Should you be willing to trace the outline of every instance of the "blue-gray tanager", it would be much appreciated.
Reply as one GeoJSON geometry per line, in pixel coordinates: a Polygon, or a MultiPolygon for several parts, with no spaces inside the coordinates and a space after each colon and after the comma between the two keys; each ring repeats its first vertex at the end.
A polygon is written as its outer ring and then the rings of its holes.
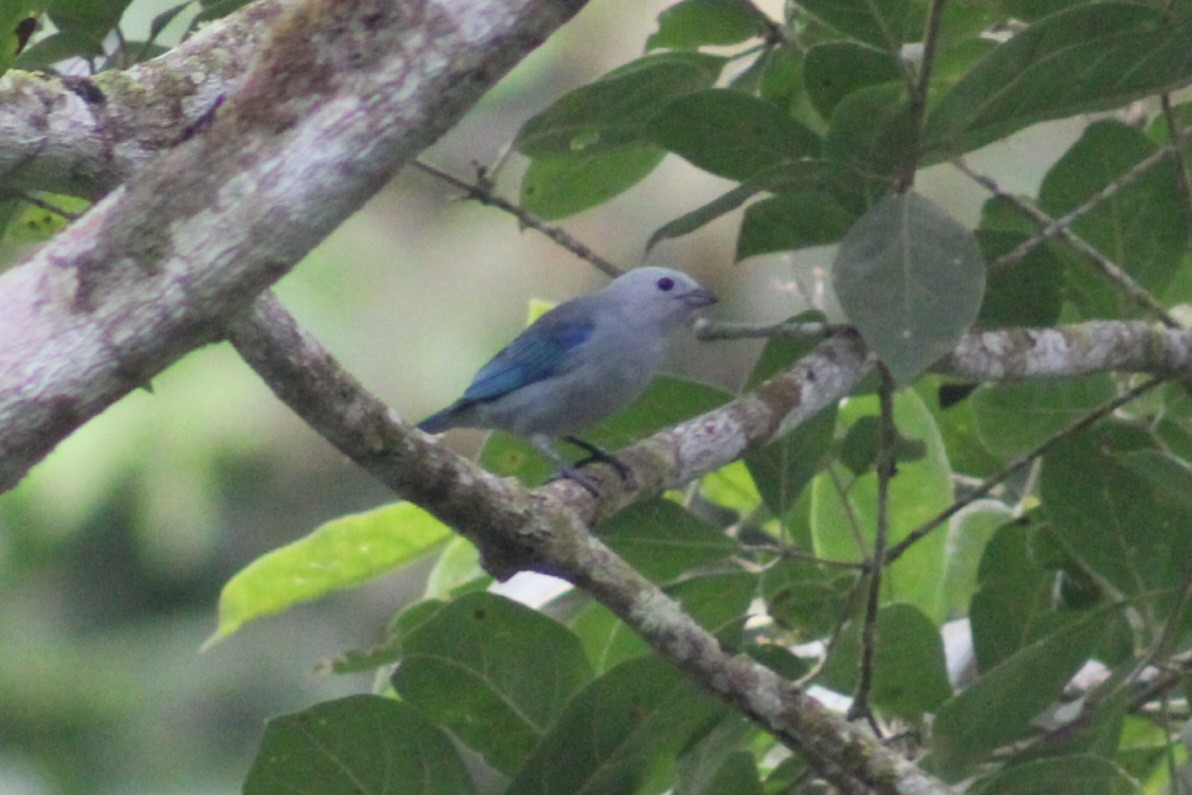
{"type": "Polygon", "coordinates": [[[624,466],[598,448],[571,436],[627,406],[644,390],[664,358],[671,337],[701,308],[716,302],[716,296],[682,272],[659,267],[643,267],[621,275],[603,290],[565,302],[540,317],[480,370],[459,401],[421,421],[419,429],[434,434],[455,427],[500,429],[525,438],[555,464],[560,473],[596,493],[592,480],[574,471],[551,445],[551,437],[560,437],[586,450],[593,460],[607,461],[624,477],[624,466]]]}

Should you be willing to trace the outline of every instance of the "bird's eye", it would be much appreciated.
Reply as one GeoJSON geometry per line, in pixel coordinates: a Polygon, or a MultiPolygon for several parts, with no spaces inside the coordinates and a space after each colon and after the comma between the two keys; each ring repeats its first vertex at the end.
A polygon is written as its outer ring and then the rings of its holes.
{"type": "Polygon", "coordinates": [[[673,279],[669,277],[662,277],[657,282],[657,287],[662,291],[666,292],[671,290],[676,285],[673,279]]]}

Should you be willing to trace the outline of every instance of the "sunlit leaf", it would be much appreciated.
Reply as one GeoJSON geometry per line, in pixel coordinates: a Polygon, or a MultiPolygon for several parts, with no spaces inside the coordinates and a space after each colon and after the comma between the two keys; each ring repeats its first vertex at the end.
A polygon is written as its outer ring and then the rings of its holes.
{"type": "Polygon", "coordinates": [[[264,555],[233,576],[224,587],[220,595],[218,627],[208,645],[228,636],[249,621],[323,596],[336,590],[357,585],[426,554],[451,536],[450,529],[412,503],[399,502],[366,512],[347,516],[327,522],[305,537],[264,555]]]}

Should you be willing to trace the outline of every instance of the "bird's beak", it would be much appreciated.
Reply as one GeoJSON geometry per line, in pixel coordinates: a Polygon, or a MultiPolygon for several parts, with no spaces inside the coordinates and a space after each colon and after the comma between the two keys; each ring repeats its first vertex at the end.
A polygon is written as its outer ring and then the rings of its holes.
{"type": "Polygon", "coordinates": [[[702,288],[697,288],[685,294],[682,300],[688,305],[694,308],[704,307],[718,302],[718,298],[712,291],[702,288]]]}

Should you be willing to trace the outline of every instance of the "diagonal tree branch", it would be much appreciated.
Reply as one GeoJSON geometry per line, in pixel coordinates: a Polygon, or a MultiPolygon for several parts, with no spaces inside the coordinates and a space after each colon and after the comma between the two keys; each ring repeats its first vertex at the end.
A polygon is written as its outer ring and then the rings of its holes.
{"type": "MultiPolygon", "coordinates": [[[[840,398],[871,365],[854,339],[831,340],[791,372],[780,375],[751,394],[636,445],[617,455],[633,469],[638,488],[603,497],[598,510],[589,492],[566,480],[528,492],[513,480],[500,479],[432,442],[427,436],[402,424],[379,400],[365,391],[318,343],[301,331],[273,296],[263,296],[248,313],[229,324],[229,335],[240,353],[284,402],[334,445],[402,497],[414,501],[476,543],[490,572],[503,577],[520,570],[536,570],[565,578],[609,607],[658,651],[714,693],[739,708],[797,752],[844,793],[920,794],[949,793],[948,788],[747,656],[732,654],[650,581],[641,576],[589,532],[589,526],[612,505],[620,505],[721,466],[726,434],[740,439],[736,454],[814,413],[818,404],[840,398]],[[852,379],[835,377],[826,388],[813,374],[845,371],[850,360],[852,379]]],[[[620,481],[615,476],[602,480],[605,487],[620,481]]]]}
{"type": "Polygon", "coordinates": [[[121,71],[108,71],[93,77],[65,77],[11,70],[0,77],[0,180],[10,190],[36,190],[70,194],[94,199],[106,194],[177,141],[181,133],[208,112],[222,95],[231,94],[252,61],[252,56],[285,6],[284,0],[256,0],[152,61],[121,71]]]}
{"type": "Polygon", "coordinates": [[[0,491],[8,488],[70,432],[191,349],[215,339],[221,328],[385,183],[390,173],[452,126],[487,88],[582,6],[584,0],[477,0],[469,2],[361,0],[349,4],[311,0],[291,6],[280,16],[242,88],[225,102],[211,128],[161,155],[20,266],[0,276],[0,491]]]}

